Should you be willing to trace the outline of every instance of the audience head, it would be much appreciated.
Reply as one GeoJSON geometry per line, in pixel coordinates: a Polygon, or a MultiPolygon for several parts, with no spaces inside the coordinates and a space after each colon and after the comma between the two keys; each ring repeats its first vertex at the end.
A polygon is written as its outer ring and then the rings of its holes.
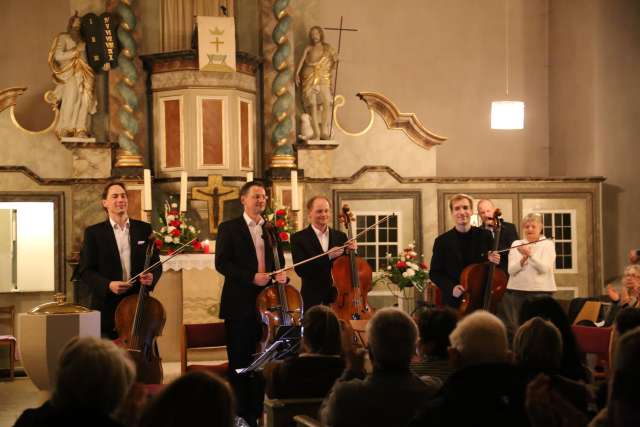
{"type": "Polygon", "coordinates": [[[640,425],[640,395],[638,392],[638,384],[640,381],[640,326],[624,334],[618,342],[614,365],[608,408],[609,425],[615,427],[621,426],[640,425]]]}
{"type": "Polygon", "coordinates": [[[415,353],[417,337],[417,328],[414,322],[408,314],[396,308],[383,308],[376,312],[367,325],[367,335],[369,346],[369,351],[374,367],[378,369],[408,369],[409,364],[412,357],[415,353]]]}
{"type": "Polygon", "coordinates": [[[92,337],[76,337],[66,344],[60,355],[56,377],[51,399],[53,405],[59,408],[83,412],[88,411],[104,415],[112,414],[120,406],[134,382],[136,373],[134,364],[125,351],[110,341],[92,337]]]}
{"type": "Polygon", "coordinates": [[[638,292],[640,289],[640,264],[631,264],[624,268],[622,281],[623,285],[627,288],[629,295],[633,297],[638,297],[638,292]]]}
{"type": "Polygon", "coordinates": [[[451,344],[449,355],[452,364],[457,368],[474,365],[493,363],[503,363],[508,361],[510,356],[508,347],[506,327],[501,320],[494,315],[484,310],[477,310],[459,321],[449,337],[451,344]]]}
{"type": "Polygon", "coordinates": [[[215,375],[205,371],[193,371],[182,376],[171,383],[149,403],[142,416],[140,423],[140,427],[172,427],[191,426],[230,427],[234,426],[235,418],[235,401],[231,387],[227,382],[215,375]]]}
{"type": "Polygon", "coordinates": [[[322,305],[317,305],[305,312],[302,323],[303,327],[303,343],[305,350],[312,353],[330,355],[336,355],[341,354],[341,335],[339,322],[335,314],[329,307],[322,305]]]}
{"type": "Polygon", "coordinates": [[[541,317],[552,322],[561,333],[563,345],[562,368],[562,374],[572,379],[584,379],[587,372],[583,365],[584,357],[578,346],[567,315],[557,301],[550,296],[541,297],[527,300],[522,305],[519,317],[519,323],[522,324],[534,317],[541,317]]]}
{"type": "Polygon", "coordinates": [[[639,326],[640,326],[640,309],[631,307],[625,307],[616,315],[611,334],[609,348],[610,363],[612,368],[614,368],[615,358],[615,353],[619,337],[631,330],[639,326]]]}
{"type": "Polygon", "coordinates": [[[457,322],[457,313],[450,308],[430,308],[424,309],[416,313],[415,318],[419,331],[420,345],[421,352],[427,355],[442,358],[447,358],[448,352],[448,348],[450,345],[449,336],[456,326],[457,322]]]}
{"type": "Polygon", "coordinates": [[[534,317],[523,324],[518,330],[515,335],[513,343],[513,350],[515,354],[516,364],[535,371],[548,373],[551,374],[556,373],[561,369],[563,347],[562,338],[559,330],[549,321],[545,320],[540,317],[534,317]]]}
{"type": "Polygon", "coordinates": [[[495,207],[492,201],[487,199],[482,199],[477,202],[477,213],[482,221],[483,225],[492,226],[493,224],[493,216],[495,211],[495,207]]]}

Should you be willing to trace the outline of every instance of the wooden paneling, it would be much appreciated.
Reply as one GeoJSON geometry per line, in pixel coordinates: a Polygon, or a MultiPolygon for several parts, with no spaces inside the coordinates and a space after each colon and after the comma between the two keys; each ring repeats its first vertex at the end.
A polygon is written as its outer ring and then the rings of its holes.
{"type": "Polygon", "coordinates": [[[181,120],[180,101],[177,99],[172,99],[170,100],[164,100],[164,110],[165,144],[165,168],[174,168],[181,167],[181,120]]]}
{"type": "Polygon", "coordinates": [[[249,103],[240,100],[240,130],[241,168],[251,168],[250,155],[250,144],[249,111],[249,103]]]}
{"type": "Polygon", "coordinates": [[[223,165],[223,101],[218,99],[204,99],[202,102],[202,156],[204,165],[223,165]]]}

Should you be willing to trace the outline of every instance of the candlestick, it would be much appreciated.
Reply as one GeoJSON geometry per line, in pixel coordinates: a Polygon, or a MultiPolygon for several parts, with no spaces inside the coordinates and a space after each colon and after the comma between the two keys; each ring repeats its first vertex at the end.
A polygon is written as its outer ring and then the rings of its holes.
{"type": "Polygon", "coordinates": [[[292,170],[291,173],[291,209],[295,211],[300,209],[299,203],[298,182],[298,174],[297,170],[292,170]]]}
{"type": "Polygon", "coordinates": [[[152,202],[151,179],[151,173],[150,169],[144,169],[144,186],[143,209],[146,211],[152,211],[152,202]]]}
{"type": "Polygon", "coordinates": [[[180,212],[186,212],[187,210],[187,180],[188,176],[186,171],[182,171],[181,173],[180,190],[180,212]]]}

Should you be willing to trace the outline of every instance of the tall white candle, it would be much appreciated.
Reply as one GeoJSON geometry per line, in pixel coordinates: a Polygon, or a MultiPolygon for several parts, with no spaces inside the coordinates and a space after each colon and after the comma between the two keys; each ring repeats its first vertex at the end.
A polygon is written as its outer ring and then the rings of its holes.
{"type": "Polygon", "coordinates": [[[180,190],[180,212],[186,212],[187,210],[187,178],[188,176],[186,171],[182,171],[181,173],[180,190]]]}
{"type": "Polygon", "coordinates": [[[150,169],[144,169],[144,186],[143,209],[146,211],[152,211],[152,202],[151,179],[151,173],[150,169]]]}
{"type": "Polygon", "coordinates": [[[246,175],[246,182],[252,182],[254,179],[253,172],[247,172],[246,175]]]}
{"type": "Polygon", "coordinates": [[[297,170],[291,170],[291,193],[292,191],[291,200],[291,206],[292,210],[296,210],[296,211],[300,209],[299,199],[298,186],[298,174],[297,170]]]}

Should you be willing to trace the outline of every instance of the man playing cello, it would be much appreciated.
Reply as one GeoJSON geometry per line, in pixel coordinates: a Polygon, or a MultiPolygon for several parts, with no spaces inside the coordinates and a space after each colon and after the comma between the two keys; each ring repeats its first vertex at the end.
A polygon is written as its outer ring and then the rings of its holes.
{"type": "Polygon", "coordinates": [[[449,209],[455,224],[453,228],[437,237],[434,242],[430,273],[431,280],[438,286],[441,292],[443,304],[456,308],[460,305],[464,289],[460,284],[460,276],[465,267],[472,264],[485,262],[487,259],[497,265],[500,263],[500,254],[490,252],[492,240],[491,234],[487,231],[471,225],[470,221],[473,210],[473,201],[471,197],[465,194],[457,194],[449,201],[449,209]]]}

